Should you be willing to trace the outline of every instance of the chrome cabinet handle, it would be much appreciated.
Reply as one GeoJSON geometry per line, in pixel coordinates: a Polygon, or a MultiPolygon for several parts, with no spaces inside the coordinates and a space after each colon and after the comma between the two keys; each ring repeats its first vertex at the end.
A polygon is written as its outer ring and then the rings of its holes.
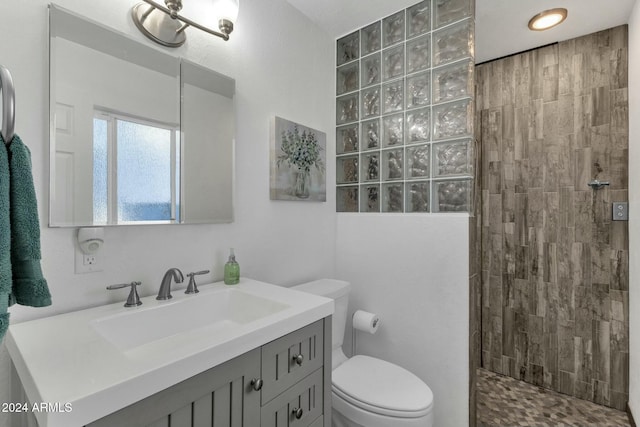
{"type": "Polygon", "coordinates": [[[263,385],[263,380],[258,378],[259,379],[255,379],[255,378],[251,380],[251,384],[254,390],[257,391],[261,390],[261,389],[263,385]]]}
{"type": "Polygon", "coordinates": [[[299,355],[294,355],[293,358],[292,358],[295,363],[300,366],[302,365],[304,360],[304,356],[301,354],[297,354],[299,355]]]}
{"type": "Polygon", "coordinates": [[[301,419],[303,415],[303,409],[301,408],[294,408],[292,411],[292,413],[295,417],[297,419],[301,419]]]}

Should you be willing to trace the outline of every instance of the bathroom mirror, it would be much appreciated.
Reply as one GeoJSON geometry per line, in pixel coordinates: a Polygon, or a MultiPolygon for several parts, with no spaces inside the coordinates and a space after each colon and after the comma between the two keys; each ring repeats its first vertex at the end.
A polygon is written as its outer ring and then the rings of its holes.
{"type": "Polygon", "coordinates": [[[60,227],[233,222],[233,158],[235,110],[234,104],[235,82],[230,78],[188,61],[173,56],[52,4],[49,9],[50,33],[50,227],[60,227]]]}

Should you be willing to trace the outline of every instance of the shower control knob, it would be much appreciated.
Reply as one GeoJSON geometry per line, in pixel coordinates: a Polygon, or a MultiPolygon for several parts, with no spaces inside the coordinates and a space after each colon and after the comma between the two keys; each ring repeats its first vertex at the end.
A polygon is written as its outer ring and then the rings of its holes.
{"type": "Polygon", "coordinates": [[[302,365],[304,360],[304,356],[302,354],[298,354],[293,356],[293,360],[296,364],[300,366],[302,365]]]}
{"type": "Polygon", "coordinates": [[[294,408],[292,411],[292,412],[296,419],[301,419],[303,415],[303,409],[301,408],[294,408]]]}
{"type": "Polygon", "coordinates": [[[263,385],[263,380],[258,378],[259,379],[253,379],[251,380],[251,384],[254,390],[257,391],[261,390],[261,389],[263,385]]]}

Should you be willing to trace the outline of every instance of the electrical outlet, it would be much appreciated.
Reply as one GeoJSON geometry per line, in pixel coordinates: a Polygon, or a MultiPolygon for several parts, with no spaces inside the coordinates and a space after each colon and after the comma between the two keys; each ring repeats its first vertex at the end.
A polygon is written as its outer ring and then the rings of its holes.
{"type": "Polygon", "coordinates": [[[75,256],[75,274],[81,274],[99,272],[103,271],[103,268],[100,262],[100,257],[96,254],[86,254],[80,251],[76,251],[75,256]]]}

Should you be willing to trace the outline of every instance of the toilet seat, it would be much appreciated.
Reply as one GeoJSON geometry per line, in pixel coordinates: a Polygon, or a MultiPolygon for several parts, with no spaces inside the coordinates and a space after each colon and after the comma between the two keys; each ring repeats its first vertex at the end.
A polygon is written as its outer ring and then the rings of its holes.
{"type": "Polygon", "coordinates": [[[429,387],[415,375],[403,368],[386,361],[367,356],[358,355],[349,359],[332,372],[332,391],[339,397],[349,403],[363,410],[377,414],[395,418],[418,418],[424,416],[432,410],[433,402],[433,394],[429,387]]]}

